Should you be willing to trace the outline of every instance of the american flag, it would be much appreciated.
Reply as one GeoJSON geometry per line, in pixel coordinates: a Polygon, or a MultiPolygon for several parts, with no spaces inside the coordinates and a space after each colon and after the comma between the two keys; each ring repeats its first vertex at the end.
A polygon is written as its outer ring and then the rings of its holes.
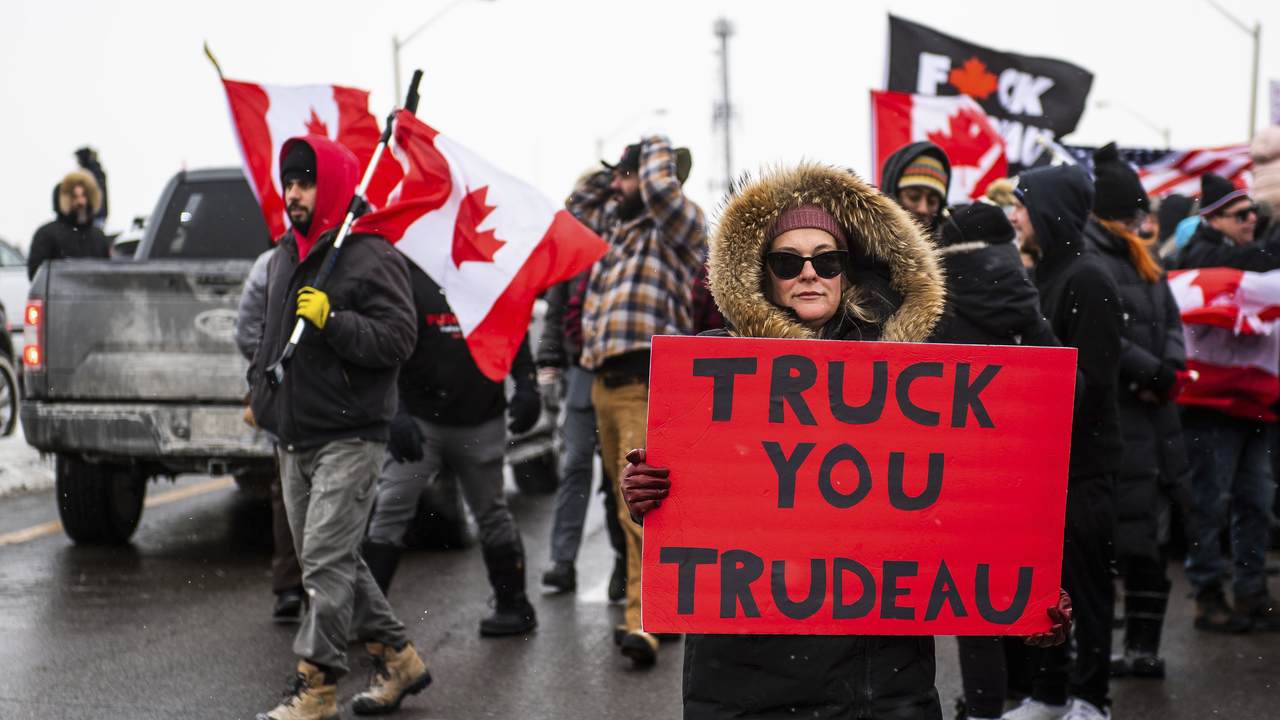
{"type": "MultiPolygon", "coordinates": [[[[1252,165],[1248,143],[1221,147],[1180,150],[1134,148],[1119,148],[1121,157],[1135,167],[1144,186],[1151,197],[1162,197],[1174,193],[1192,197],[1200,196],[1200,177],[1206,173],[1213,173],[1226,178],[1239,187],[1252,185],[1251,169],[1252,165]]],[[[1092,156],[1095,148],[1082,146],[1061,146],[1072,159],[1092,173],[1092,156]]]]}

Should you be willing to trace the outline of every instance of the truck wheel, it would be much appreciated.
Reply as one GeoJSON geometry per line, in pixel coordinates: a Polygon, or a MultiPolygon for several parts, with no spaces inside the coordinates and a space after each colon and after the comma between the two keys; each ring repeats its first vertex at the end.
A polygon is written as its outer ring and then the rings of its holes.
{"type": "Polygon", "coordinates": [[[543,495],[553,493],[558,485],[558,475],[554,453],[548,452],[530,459],[515,463],[511,466],[516,485],[521,492],[533,495],[543,495]]]}
{"type": "Polygon", "coordinates": [[[10,360],[0,355],[0,436],[6,437],[12,435],[17,427],[18,407],[20,392],[16,372],[10,360]]]}
{"type": "Polygon", "coordinates": [[[65,532],[74,542],[82,544],[121,544],[127,542],[136,528],[142,511],[146,488],[146,478],[138,476],[125,467],[90,463],[74,455],[58,454],[55,460],[55,485],[60,518],[65,532]]]}

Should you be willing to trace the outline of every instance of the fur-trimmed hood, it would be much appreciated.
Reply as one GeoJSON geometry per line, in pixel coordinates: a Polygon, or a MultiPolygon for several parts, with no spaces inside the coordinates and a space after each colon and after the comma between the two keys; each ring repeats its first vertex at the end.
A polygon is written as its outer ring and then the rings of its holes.
{"type": "Polygon", "coordinates": [[[813,338],[815,333],[764,297],[764,259],[770,226],[786,208],[804,204],[818,204],[838,220],[850,240],[851,287],[843,295],[848,314],[858,316],[875,291],[860,270],[871,269],[886,279],[889,292],[898,296],[880,306],[879,337],[883,341],[921,342],[928,338],[944,308],[944,283],[934,249],[907,212],[850,172],[817,163],[804,163],[793,168],[774,170],[744,184],[728,201],[709,247],[709,283],[714,299],[736,335],[748,337],[813,338]]]}
{"type": "Polygon", "coordinates": [[[77,169],[70,172],[62,179],[57,188],[57,214],[63,219],[71,219],[71,205],[74,186],[78,184],[84,186],[89,204],[89,216],[91,217],[97,214],[102,205],[102,196],[100,187],[92,174],[84,170],[77,169]]]}

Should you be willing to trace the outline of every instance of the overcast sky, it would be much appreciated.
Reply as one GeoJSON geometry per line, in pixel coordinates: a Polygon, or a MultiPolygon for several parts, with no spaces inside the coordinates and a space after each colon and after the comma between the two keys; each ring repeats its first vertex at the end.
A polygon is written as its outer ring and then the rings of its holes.
{"type": "MultiPolygon", "coordinates": [[[[418,117],[559,200],[577,175],[593,163],[598,140],[610,160],[645,131],[662,131],[694,151],[694,171],[687,188],[711,212],[723,162],[711,120],[720,80],[713,22],[723,15],[737,28],[730,47],[732,97],[737,111],[733,140],[735,170],[811,158],[870,171],[869,92],[884,82],[888,2],[676,0],[472,0],[449,10],[401,52],[405,75],[416,66],[426,71],[418,117]]],[[[272,84],[338,83],[371,90],[371,110],[381,119],[392,104],[391,35],[407,33],[451,2],[444,0],[287,3],[233,0],[212,3],[71,1],[56,3],[23,2],[6,6],[0,33],[1,158],[0,235],[25,249],[35,228],[51,218],[50,189],[75,163],[73,149],[87,143],[97,148],[109,174],[112,229],[123,229],[134,215],[147,215],[168,178],[178,169],[240,164],[221,87],[200,46],[207,39],[229,78],[272,84]]],[[[1097,99],[1123,103],[1171,130],[1174,147],[1232,144],[1246,139],[1251,44],[1248,37],[1203,0],[1150,2],[1074,1],[1017,3],[898,2],[892,6],[902,16],[990,47],[1069,60],[1096,73],[1090,107],[1069,142],[1159,146],[1160,134],[1122,111],[1091,107],[1097,99]]],[[[1280,77],[1280,2],[1219,0],[1235,16],[1264,24],[1258,123],[1267,121],[1266,82],[1280,77]]]]}

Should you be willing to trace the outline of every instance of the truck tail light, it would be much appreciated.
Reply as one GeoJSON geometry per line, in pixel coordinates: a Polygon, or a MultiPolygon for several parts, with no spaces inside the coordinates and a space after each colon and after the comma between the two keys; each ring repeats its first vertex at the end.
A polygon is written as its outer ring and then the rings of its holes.
{"type": "Polygon", "coordinates": [[[34,370],[43,369],[44,362],[43,327],[44,314],[43,307],[43,301],[39,299],[31,299],[25,307],[24,316],[23,343],[22,362],[28,368],[34,370]]]}

